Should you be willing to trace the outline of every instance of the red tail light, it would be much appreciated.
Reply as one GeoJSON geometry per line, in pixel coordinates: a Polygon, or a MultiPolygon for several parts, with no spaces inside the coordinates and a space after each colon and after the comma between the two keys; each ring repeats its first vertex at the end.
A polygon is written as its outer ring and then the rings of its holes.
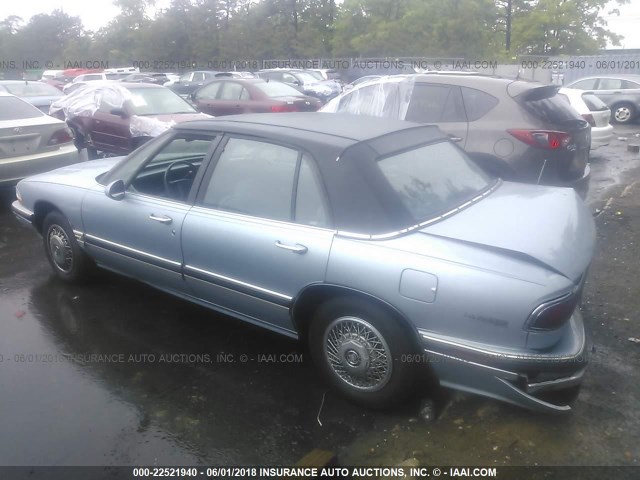
{"type": "Polygon", "coordinates": [[[553,150],[566,147],[571,141],[571,136],[569,133],[557,131],[535,130],[509,129],[508,132],[509,133],[519,140],[533,147],[553,150]]]}
{"type": "Polygon", "coordinates": [[[49,146],[59,145],[65,143],[67,143],[73,140],[73,135],[70,129],[65,127],[65,128],[56,131],[51,137],[48,143],[49,146]]]}
{"type": "Polygon", "coordinates": [[[583,114],[582,117],[588,122],[591,127],[595,127],[596,125],[595,120],[592,114],[583,114]]]}
{"type": "Polygon", "coordinates": [[[553,330],[558,328],[565,324],[570,318],[578,304],[579,299],[579,295],[574,292],[558,299],[542,304],[535,309],[530,316],[528,324],[528,329],[533,330],[553,330]]]}
{"type": "Polygon", "coordinates": [[[274,105],[271,107],[271,111],[274,112],[297,112],[298,110],[297,105],[292,105],[286,104],[284,105],[274,105]]]}

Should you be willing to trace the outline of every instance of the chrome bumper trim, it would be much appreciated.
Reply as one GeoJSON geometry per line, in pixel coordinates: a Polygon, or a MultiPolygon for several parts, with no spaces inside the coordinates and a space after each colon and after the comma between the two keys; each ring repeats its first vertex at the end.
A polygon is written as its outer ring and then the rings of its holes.
{"type": "Polygon", "coordinates": [[[18,199],[12,203],[12,209],[13,213],[22,219],[27,221],[31,223],[34,215],[34,213],[22,205],[18,199]]]}
{"type": "Polygon", "coordinates": [[[434,342],[440,345],[446,346],[472,353],[476,353],[499,360],[503,359],[527,362],[528,361],[556,363],[564,361],[570,361],[581,355],[584,349],[585,344],[583,343],[580,349],[577,353],[565,355],[550,355],[546,356],[543,354],[519,354],[509,353],[502,351],[472,346],[459,342],[445,339],[435,336],[424,330],[418,329],[420,335],[425,343],[434,342]]]}
{"type": "Polygon", "coordinates": [[[527,393],[534,393],[540,391],[549,391],[567,388],[579,385],[582,381],[586,368],[583,369],[568,377],[546,381],[531,383],[527,383],[527,393]]]}

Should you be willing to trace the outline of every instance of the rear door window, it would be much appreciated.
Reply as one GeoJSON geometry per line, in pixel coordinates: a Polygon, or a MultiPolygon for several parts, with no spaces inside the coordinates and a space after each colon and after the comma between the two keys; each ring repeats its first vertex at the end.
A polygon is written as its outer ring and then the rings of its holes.
{"type": "Polygon", "coordinates": [[[585,79],[580,81],[579,81],[571,85],[571,88],[579,89],[584,90],[590,90],[595,89],[595,84],[596,86],[597,79],[585,79]]]}
{"type": "Polygon", "coordinates": [[[467,122],[466,118],[459,87],[444,85],[432,85],[415,83],[405,120],[421,123],[456,122],[467,122]]]}
{"type": "Polygon", "coordinates": [[[221,91],[219,95],[219,99],[224,100],[239,100],[241,97],[243,89],[242,85],[234,82],[224,82],[221,91]]]}

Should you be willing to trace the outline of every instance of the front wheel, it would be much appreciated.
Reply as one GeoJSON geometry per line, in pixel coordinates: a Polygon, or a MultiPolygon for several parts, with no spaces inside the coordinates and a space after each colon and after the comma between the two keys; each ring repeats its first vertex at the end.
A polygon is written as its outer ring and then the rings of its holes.
{"type": "Polygon", "coordinates": [[[628,124],[634,119],[635,115],[635,108],[632,104],[626,103],[615,105],[612,109],[613,118],[614,122],[621,124],[628,124]]]}
{"type": "Polygon", "coordinates": [[[395,319],[373,304],[354,298],[336,298],[325,303],[318,309],[309,330],[309,347],[311,355],[328,383],[352,401],[370,408],[386,408],[400,403],[406,399],[412,391],[414,371],[410,362],[406,361],[407,354],[413,353],[413,349],[407,333],[395,319]]]}
{"type": "Polygon", "coordinates": [[[45,254],[56,276],[68,282],[78,282],[84,280],[89,277],[93,268],[93,264],[91,260],[79,246],[76,240],[73,230],[65,216],[57,211],[52,211],[45,217],[42,229],[45,254]]]}

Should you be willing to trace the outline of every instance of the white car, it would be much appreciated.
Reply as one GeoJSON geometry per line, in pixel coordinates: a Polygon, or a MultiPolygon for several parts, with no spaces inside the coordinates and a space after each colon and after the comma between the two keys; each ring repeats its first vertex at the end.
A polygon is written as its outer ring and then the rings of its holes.
{"type": "Polygon", "coordinates": [[[591,150],[601,146],[608,145],[614,134],[613,127],[610,123],[611,111],[603,101],[591,93],[586,93],[582,90],[566,88],[559,89],[559,95],[567,100],[570,104],[591,126],[591,150]]]}

